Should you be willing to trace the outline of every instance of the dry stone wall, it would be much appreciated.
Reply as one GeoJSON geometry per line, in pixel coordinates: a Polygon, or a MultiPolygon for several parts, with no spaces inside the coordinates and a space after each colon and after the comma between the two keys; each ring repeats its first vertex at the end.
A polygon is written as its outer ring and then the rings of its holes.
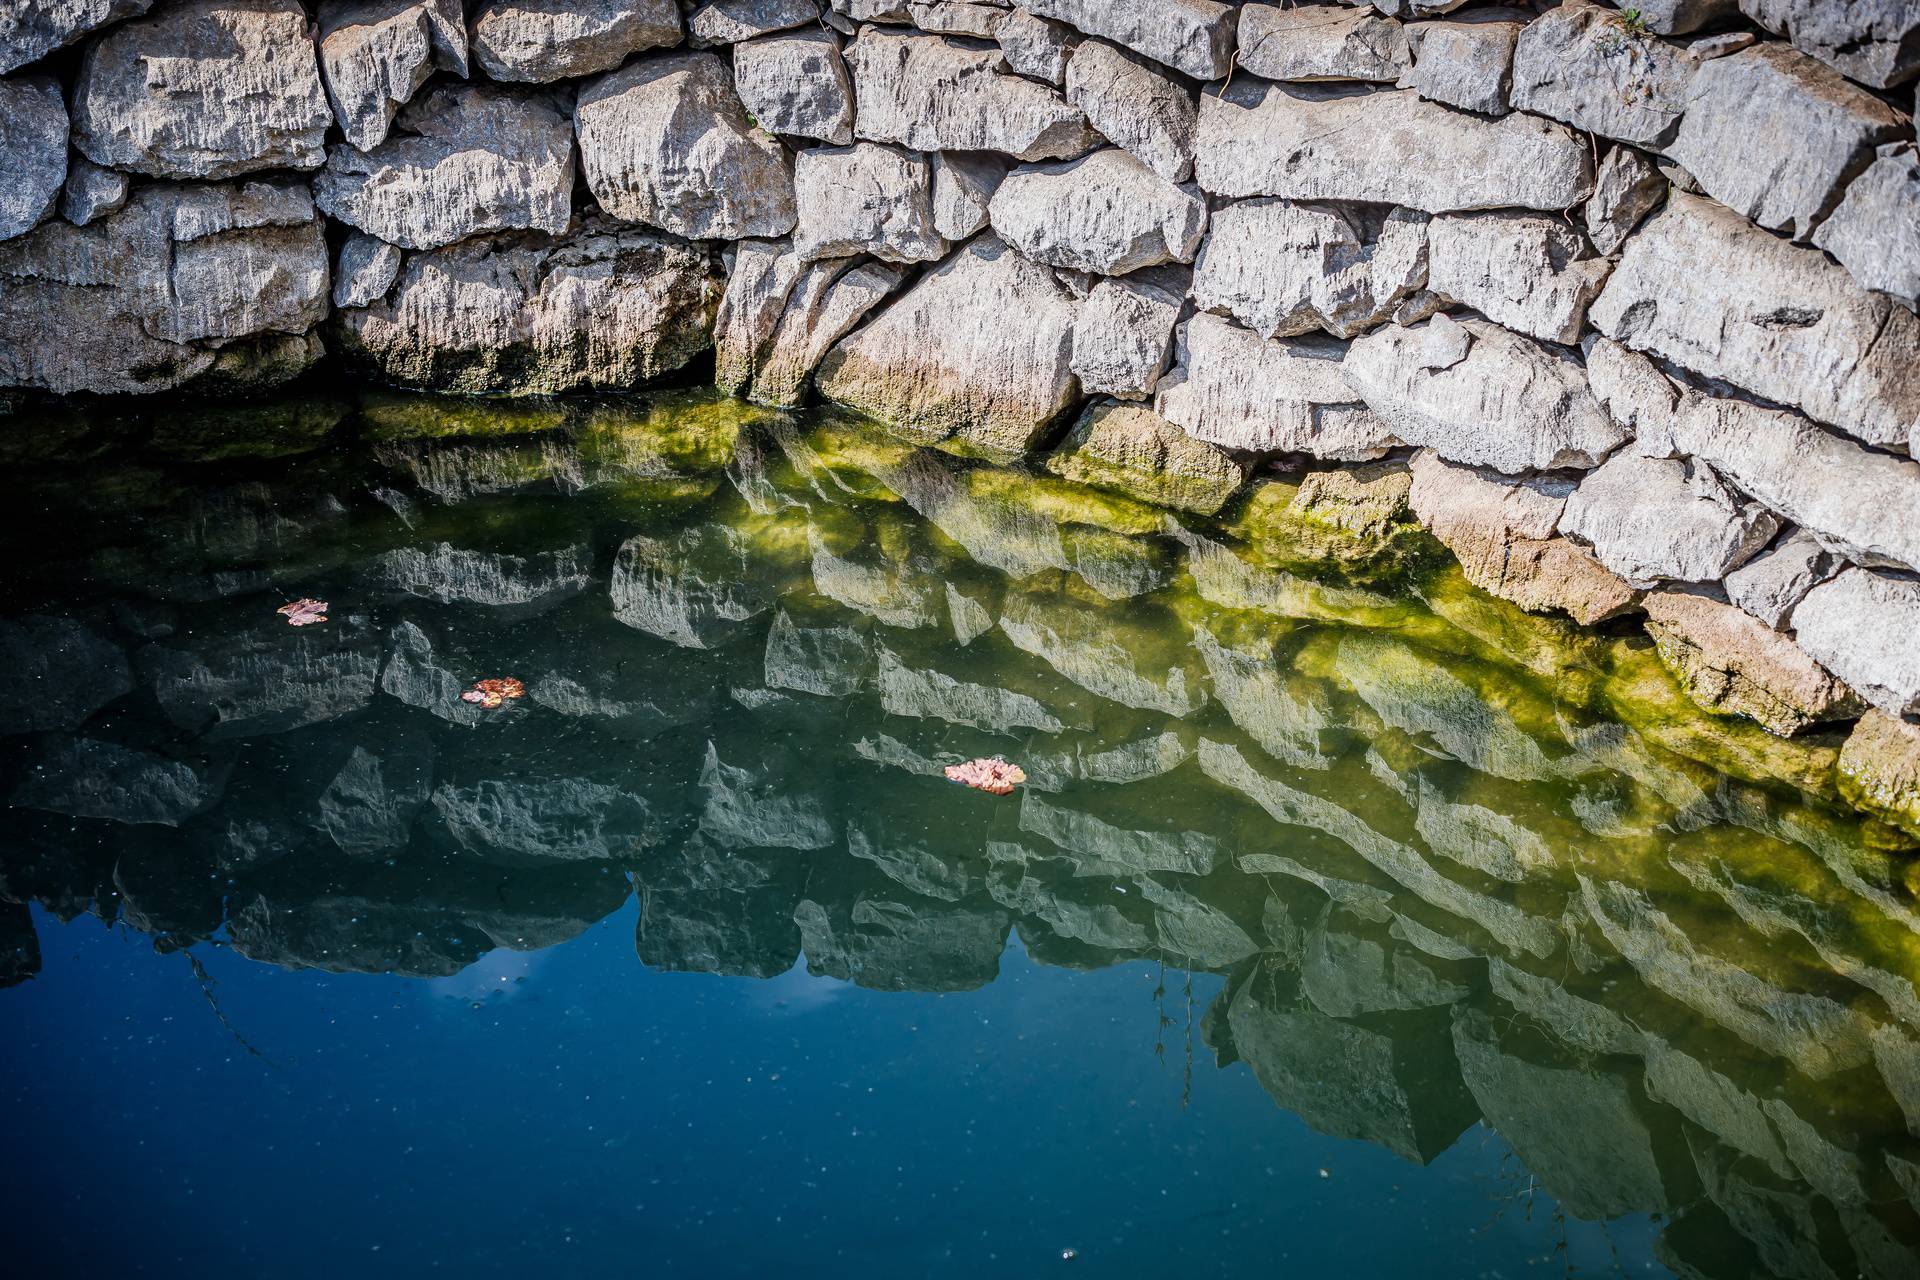
{"type": "Polygon", "coordinates": [[[732,393],[787,406],[819,394],[923,441],[1011,454],[1048,450],[1056,470],[1213,511],[1262,466],[1394,465],[1411,472],[1410,507],[1488,592],[1590,623],[1641,612],[1661,654],[1702,705],[1790,734],[1876,712],[1850,760],[1920,756],[1920,162],[1913,121],[1920,7],[1909,0],[1649,0],[1641,5],[1385,0],[1281,4],[1148,0],[13,0],[0,9],[0,392],[4,397],[264,388],[334,357],[386,381],[458,393],[535,394],[641,385],[714,350],[715,381],[732,393]]]}

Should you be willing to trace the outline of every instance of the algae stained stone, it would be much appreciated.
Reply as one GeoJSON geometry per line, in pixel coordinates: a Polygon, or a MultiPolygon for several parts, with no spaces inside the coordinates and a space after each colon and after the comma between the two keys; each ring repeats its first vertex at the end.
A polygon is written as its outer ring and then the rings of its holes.
{"type": "Polygon", "coordinates": [[[1842,749],[1837,766],[1837,782],[1842,795],[1856,807],[1884,820],[1920,841],[1920,725],[1877,710],[1870,710],[1857,724],[1842,749]]]}
{"type": "Polygon", "coordinates": [[[1066,479],[1116,490],[1155,504],[1205,515],[1216,513],[1240,489],[1246,478],[1246,467],[1222,449],[1193,438],[1145,406],[1106,402],[1090,405],[1059,448],[1047,458],[1047,470],[1066,479]]]}

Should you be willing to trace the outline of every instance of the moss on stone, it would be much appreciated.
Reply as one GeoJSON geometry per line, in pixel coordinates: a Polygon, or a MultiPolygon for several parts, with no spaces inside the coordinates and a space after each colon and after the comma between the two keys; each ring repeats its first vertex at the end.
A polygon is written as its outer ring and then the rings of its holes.
{"type": "Polygon", "coordinates": [[[464,397],[397,391],[370,391],[361,398],[360,413],[363,435],[375,441],[507,436],[556,430],[567,424],[569,413],[565,403],[549,398],[519,399],[464,397]]]}
{"type": "Polygon", "coordinates": [[[1217,513],[1245,483],[1246,467],[1221,448],[1193,438],[1145,406],[1106,402],[1095,404],[1083,413],[1059,448],[1046,458],[1045,467],[1060,478],[1118,492],[1146,503],[1204,515],[1217,513]]]}
{"type": "Polygon", "coordinates": [[[182,461],[209,462],[290,457],[317,450],[351,411],[345,403],[329,399],[291,399],[261,403],[193,405],[164,411],[155,417],[152,444],[156,449],[182,461]]]}
{"type": "Polygon", "coordinates": [[[1438,561],[1441,547],[1409,516],[1406,498],[1411,483],[1403,466],[1381,462],[1345,470],[1314,472],[1300,480],[1266,479],[1254,484],[1223,526],[1226,533],[1245,547],[1248,558],[1267,567],[1355,582],[1377,581],[1402,575],[1415,566],[1438,561]]]}
{"type": "Polygon", "coordinates": [[[1151,505],[1123,495],[1103,492],[1081,483],[1004,467],[980,466],[965,471],[962,481],[968,493],[978,500],[1022,507],[1059,525],[1083,525],[1125,535],[1157,533],[1165,527],[1166,515],[1151,505]]]}
{"type": "Polygon", "coordinates": [[[1854,807],[1885,823],[1892,830],[1883,834],[1890,845],[1899,843],[1893,832],[1906,836],[1906,844],[1920,844],[1920,726],[1876,709],[1867,712],[1850,733],[1836,762],[1836,781],[1842,796],[1854,807]]]}
{"type": "Polygon", "coordinates": [[[592,484],[625,477],[643,479],[721,471],[733,460],[741,431],[771,418],[774,412],[711,392],[675,393],[596,404],[581,415],[577,442],[584,471],[592,484]]]}

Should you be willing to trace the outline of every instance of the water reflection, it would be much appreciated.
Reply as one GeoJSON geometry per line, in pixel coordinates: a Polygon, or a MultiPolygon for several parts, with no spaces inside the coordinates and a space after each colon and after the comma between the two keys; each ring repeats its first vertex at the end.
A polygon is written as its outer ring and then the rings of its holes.
{"type": "Polygon", "coordinates": [[[1284,484],[1207,528],[1118,497],[905,445],[850,422],[781,416],[703,397],[498,405],[370,395],[362,403],[226,409],[215,430],[189,416],[68,425],[84,469],[21,457],[0,653],[0,985],[24,981],[42,965],[27,906],[124,922],[167,950],[219,944],[267,965],[423,977],[460,1000],[515,986],[537,956],[638,898],[635,951],[647,967],[797,982],[793,969],[880,990],[967,991],[995,981],[1011,932],[1039,962],[1087,969],[1138,958],[1226,976],[1200,1023],[1204,1043],[1315,1128],[1426,1164],[1484,1119],[1572,1216],[1662,1215],[1661,1259],[1682,1275],[1911,1276],[1920,1259],[1920,917],[1899,867],[1829,791],[1831,740],[1785,741],[1692,711],[1639,639],[1593,634],[1517,612],[1466,587],[1402,524],[1371,537],[1288,536],[1284,484]],[[1031,783],[1002,801],[949,785],[944,763],[997,752],[1023,764],[1031,783]],[[478,677],[520,677],[528,696],[490,711],[460,697],[478,677]],[[330,622],[296,630],[274,610],[300,595],[329,601],[330,622]]]}

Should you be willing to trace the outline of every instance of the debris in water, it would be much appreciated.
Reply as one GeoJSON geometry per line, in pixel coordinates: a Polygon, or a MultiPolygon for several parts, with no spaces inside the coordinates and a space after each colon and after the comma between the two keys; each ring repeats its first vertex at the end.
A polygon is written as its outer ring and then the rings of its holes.
{"type": "Polygon", "coordinates": [[[1066,1248],[1061,1251],[1061,1260],[1070,1262],[1077,1259],[1077,1250],[1073,1248],[1066,1248]]]}
{"type": "Polygon", "coordinates": [[[276,612],[286,617],[290,625],[298,627],[327,621],[328,602],[310,598],[303,598],[280,607],[276,612]]]}
{"type": "Polygon", "coordinates": [[[518,678],[506,677],[477,680],[472,689],[460,694],[462,701],[475,704],[489,710],[498,708],[508,700],[525,697],[525,687],[518,678]]]}
{"type": "Polygon", "coordinates": [[[1026,781],[1027,776],[1022,768],[998,758],[978,758],[962,764],[947,766],[943,772],[949,780],[996,795],[1006,795],[1011,793],[1015,785],[1026,781]]]}

